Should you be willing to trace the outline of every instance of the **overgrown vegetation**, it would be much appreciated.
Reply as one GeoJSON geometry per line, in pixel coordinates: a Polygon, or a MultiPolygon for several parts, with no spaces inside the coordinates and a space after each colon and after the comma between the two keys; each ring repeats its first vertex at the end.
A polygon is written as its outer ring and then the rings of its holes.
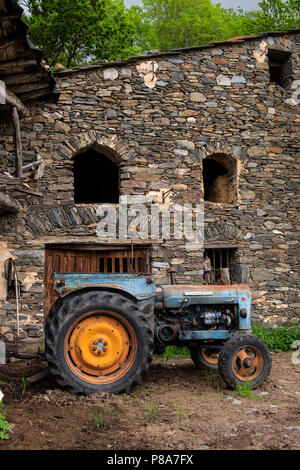
{"type": "Polygon", "coordinates": [[[300,323],[292,325],[292,324],[286,327],[267,327],[258,322],[253,324],[252,325],[252,333],[262,339],[267,345],[271,352],[276,352],[287,351],[291,349],[292,343],[296,340],[300,340],[300,323]]]}
{"type": "Polygon", "coordinates": [[[69,67],[104,59],[109,60],[124,59],[152,49],[158,49],[164,52],[174,48],[188,47],[226,39],[237,36],[266,32],[300,28],[300,0],[261,0],[258,10],[252,11],[225,9],[209,0],[143,0],[143,8],[136,6],[126,7],[123,0],[20,0],[21,5],[25,8],[24,20],[29,26],[29,35],[32,41],[43,50],[50,65],[60,64],[69,67]]]}
{"type": "Polygon", "coordinates": [[[0,440],[5,440],[9,439],[9,435],[8,432],[10,428],[10,426],[6,419],[6,411],[3,405],[2,401],[0,401],[0,440]]]}

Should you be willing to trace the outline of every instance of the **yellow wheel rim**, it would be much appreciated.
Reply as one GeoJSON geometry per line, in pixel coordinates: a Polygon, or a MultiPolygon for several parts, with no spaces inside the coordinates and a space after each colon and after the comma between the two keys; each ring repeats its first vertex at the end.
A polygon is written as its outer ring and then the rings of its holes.
{"type": "Polygon", "coordinates": [[[135,359],[137,348],[137,343],[135,334],[132,328],[128,322],[118,315],[112,312],[92,312],[76,321],[69,330],[66,336],[64,346],[64,353],[66,362],[69,368],[75,376],[91,384],[108,384],[116,381],[123,377],[131,367],[135,359]]]}
{"type": "Polygon", "coordinates": [[[218,363],[218,357],[219,353],[212,349],[201,349],[201,355],[204,360],[208,363],[212,365],[217,365],[218,363]]]}
{"type": "Polygon", "coordinates": [[[259,376],[263,368],[263,358],[261,353],[255,346],[249,345],[251,346],[245,346],[239,349],[234,355],[232,361],[232,369],[236,377],[241,381],[251,381],[259,376]]]}

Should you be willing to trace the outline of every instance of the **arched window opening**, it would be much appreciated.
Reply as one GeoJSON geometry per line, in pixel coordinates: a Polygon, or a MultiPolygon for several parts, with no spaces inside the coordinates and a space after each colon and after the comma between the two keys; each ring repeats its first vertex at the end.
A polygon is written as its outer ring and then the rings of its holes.
{"type": "Polygon", "coordinates": [[[74,199],[75,203],[119,203],[119,166],[103,152],[99,152],[93,149],[87,151],[74,157],[74,164],[73,168],[74,176],[74,199]]]}
{"type": "Polygon", "coordinates": [[[217,154],[207,157],[202,161],[203,169],[203,178],[204,200],[216,203],[231,203],[236,202],[237,196],[237,169],[236,160],[232,157],[227,155],[217,154]]]}

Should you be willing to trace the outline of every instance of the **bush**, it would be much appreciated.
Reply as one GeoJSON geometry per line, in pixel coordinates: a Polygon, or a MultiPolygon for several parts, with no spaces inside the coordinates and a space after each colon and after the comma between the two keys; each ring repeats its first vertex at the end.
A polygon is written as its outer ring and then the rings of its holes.
{"type": "Polygon", "coordinates": [[[9,439],[9,435],[8,435],[7,431],[9,431],[10,427],[9,423],[6,420],[6,412],[3,406],[3,404],[1,400],[0,403],[0,440],[4,440],[9,439]]]}
{"type": "Polygon", "coordinates": [[[174,358],[178,358],[176,359],[183,358],[189,358],[190,356],[190,352],[188,347],[178,347],[173,345],[171,346],[167,346],[164,351],[163,356],[165,359],[174,358]]]}
{"type": "Polygon", "coordinates": [[[291,349],[292,343],[296,340],[300,340],[300,322],[296,325],[290,325],[286,327],[267,327],[258,322],[252,324],[252,333],[257,336],[265,342],[270,350],[271,351],[276,352],[287,351],[291,349]]]}

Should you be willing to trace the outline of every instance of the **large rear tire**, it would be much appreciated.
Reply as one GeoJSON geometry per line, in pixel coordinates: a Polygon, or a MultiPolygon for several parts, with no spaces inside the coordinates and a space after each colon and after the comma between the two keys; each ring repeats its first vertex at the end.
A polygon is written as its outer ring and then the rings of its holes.
{"type": "Polygon", "coordinates": [[[104,291],[94,291],[79,295],[62,304],[52,308],[47,318],[45,328],[45,350],[50,372],[56,379],[59,385],[73,393],[89,394],[97,392],[122,393],[129,393],[134,386],[140,383],[142,377],[152,360],[153,348],[153,336],[148,322],[143,313],[137,308],[135,304],[118,294],[104,291]]]}
{"type": "Polygon", "coordinates": [[[260,385],[266,380],[270,373],[272,364],[272,359],[267,346],[260,338],[250,334],[239,334],[231,337],[224,345],[219,354],[219,373],[229,387],[235,389],[238,384],[242,385],[248,383],[253,389],[260,385]]]}

